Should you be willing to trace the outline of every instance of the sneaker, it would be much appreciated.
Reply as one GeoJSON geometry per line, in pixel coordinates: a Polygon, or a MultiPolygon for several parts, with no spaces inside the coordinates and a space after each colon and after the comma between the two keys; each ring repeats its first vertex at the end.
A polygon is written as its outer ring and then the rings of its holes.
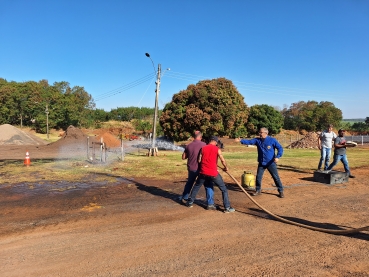
{"type": "Polygon", "coordinates": [[[206,209],[209,210],[216,210],[217,209],[215,205],[208,205],[206,209]]]}
{"type": "Polygon", "coordinates": [[[224,210],[224,213],[228,213],[235,212],[235,209],[231,207],[227,208],[224,210]]]}
{"type": "Polygon", "coordinates": [[[284,198],[284,193],[283,192],[279,192],[279,196],[280,198],[284,198]]]}
{"type": "Polygon", "coordinates": [[[187,207],[192,208],[193,206],[193,202],[187,202],[186,205],[187,207]]]}
{"type": "Polygon", "coordinates": [[[256,190],[252,195],[252,196],[256,196],[261,195],[261,191],[260,190],[256,190]]]}
{"type": "Polygon", "coordinates": [[[355,176],[353,175],[349,175],[349,178],[355,178],[355,176]]]}

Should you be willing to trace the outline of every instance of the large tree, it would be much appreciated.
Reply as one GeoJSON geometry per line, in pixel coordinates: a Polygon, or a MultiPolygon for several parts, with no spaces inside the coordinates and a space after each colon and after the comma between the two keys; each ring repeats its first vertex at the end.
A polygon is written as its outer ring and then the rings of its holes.
{"type": "Polygon", "coordinates": [[[165,106],[160,117],[160,124],[163,129],[164,135],[172,138],[176,141],[185,140],[190,137],[194,130],[199,130],[206,136],[214,135],[225,136],[223,135],[234,136],[239,132],[246,133],[245,126],[248,116],[248,108],[244,101],[243,97],[237,90],[231,81],[224,78],[217,78],[217,79],[201,81],[195,85],[189,85],[186,90],[183,90],[173,96],[172,101],[165,106]]]}
{"type": "Polygon", "coordinates": [[[260,105],[255,105],[250,107],[250,111],[247,126],[247,130],[249,134],[257,134],[260,128],[265,127],[269,129],[269,134],[273,135],[278,134],[283,126],[283,118],[282,114],[273,107],[265,104],[260,105]]]}
{"type": "Polygon", "coordinates": [[[301,101],[296,103],[291,104],[290,108],[285,108],[282,113],[284,120],[284,129],[295,130],[317,131],[326,128],[327,124],[332,124],[335,126],[339,126],[342,119],[342,111],[335,107],[333,103],[323,101],[319,103],[315,101],[309,101],[307,102],[301,101]]]}

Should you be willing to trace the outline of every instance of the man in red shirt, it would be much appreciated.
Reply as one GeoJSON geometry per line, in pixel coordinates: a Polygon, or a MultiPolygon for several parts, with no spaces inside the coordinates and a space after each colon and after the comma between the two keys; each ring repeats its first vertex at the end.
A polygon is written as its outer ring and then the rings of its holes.
{"type": "MultiPolygon", "coordinates": [[[[182,195],[178,198],[182,203],[186,203],[188,199],[189,195],[199,173],[200,168],[198,160],[199,152],[201,151],[202,147],[206,146],[206,142],[202,142],[202,133],[199,131],[194,131],[194,139],[191,143],[186,146],[184,151],[182,155],[183,160],[187,159],[188,179],[186,183],[182,195]]],[[[206,183],[205,186],[206,195],[207,203],[207,209],[211,210],[215,209],[213,197],[214,192],[213,191],[213,185],[210,183],[206,183]]]]}
{"type": "Polygon", "coordinates": [[[200,164],[200,172],[198,177],[196,183],[193,188],[190,196],[187,202],[187,207],[192,207],[197,194],[201,186],[205,183],[209,183],[213,182],[221,190],[223,198],[224,212],[227,213],[236,211],[231,207],[229,202],[228,191],[222,178],[217,169],[217,162],[219,157],[221,162],[224,167],[223,171],[228,171],[226,163],[221,151],[217,146],[219,140],[217,136],[212,136],[208,145],[205,146],[201,149],[198,160],[200,164]]]}

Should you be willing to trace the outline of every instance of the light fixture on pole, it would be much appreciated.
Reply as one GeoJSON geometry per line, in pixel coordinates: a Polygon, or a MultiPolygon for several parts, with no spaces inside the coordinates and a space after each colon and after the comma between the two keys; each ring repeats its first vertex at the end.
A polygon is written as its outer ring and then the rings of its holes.
{"type": "Polygon", "coordinates": [[[158,112],[158,100],[160,89],[160,80],[161,70],[161,66],[162,65],[158,64],[158,70],[157,72],[155,71],[155,66],[153,61],[151,58],[149,53],[145,53],[145,54],[152,62],[152,63],[154,70],[155,74],[156,72],[157,73],[156,88],[155,93],[156,93],[155,102],[154,114],[153,125],[152,142],[152,146],[150,150],[149,148],[149,156],[154,155],[152,156],[157,156],[158,151],[157,148],[156,146],[155,148],[156,138],[156,128],[158,112]]]}

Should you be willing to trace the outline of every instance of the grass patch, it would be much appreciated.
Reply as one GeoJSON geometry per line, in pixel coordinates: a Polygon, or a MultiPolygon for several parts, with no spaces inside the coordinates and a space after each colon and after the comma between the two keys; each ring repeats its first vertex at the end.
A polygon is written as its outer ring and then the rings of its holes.
{"type": "MultiPolygon", "coordinates": [[[[51,181],[82,182],[117,182],[117,177],[134,178],[146,178],[171,181],[173,182],[187,178],[187,173],[186,160],[181,159],[181,152],[177,151],[159,151],[159,156],[155,157],[149,157],[145,155],[148,152],[137,152],[126,155],[124,161],[117,160],[109,164],[104,165],[98,164],[91,164],[86,161],[68,160],[33,160],[32,165],[28,167],[24,166],[22,161],[4,161],[0,162],[0,179],[2,184],[12,182],[34,182],[46,180],[51,181]]],[[[285,149],[284,154],[278,165],[281,169],[302,171],[303,172],[313,172],[317,167],[321,153],[317,150],[305,149],[285,149]]],[[[230,150],[228,146],[223,154],[227,162],[231,174],[235,176],[240,176],[246,170],[250,170],[255,173],[257,165],[257,152],[256,148],[244,147],[239,151],[230,150]]],[[[357,147],[348,149],[348,158],[351,169],[367,166],[369,166],[369,147],[357,147]]],[[[344,170],[341,163],[334,168],[338,170],[344,170]]]]}

